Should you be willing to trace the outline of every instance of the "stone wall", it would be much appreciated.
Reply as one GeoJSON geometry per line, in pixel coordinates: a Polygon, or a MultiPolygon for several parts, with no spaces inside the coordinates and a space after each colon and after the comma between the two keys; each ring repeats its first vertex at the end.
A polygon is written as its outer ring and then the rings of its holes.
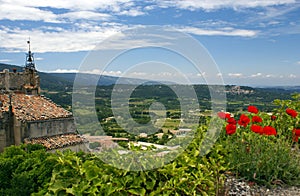
{"type": "Polygon", "coordinates": [[[9,91],[7,90],[20,91],[26,93],[24,87],[30,85],[34,87],[34,91],[33,94],[38,94],[40,91],[40,79],[36,72],[35,72],[31,70],[26,70],[23,72],[9,72],[9,70],[8,69],[4,69],[3,72],[0,72],[0,90],[4,90],[9,91]]]}
{"type": "Polygon", "coordinates": [[[24,126],[27,126],[24,134],[22,138],[22,139],[30,137],[30,138],[46,136],[51,136],[66,133],[76,132],[76,128],[75,126],[73,117],[69,117],[71,118],[65,118],[53,119],[41,121],[36,121],[24,123],[24,126]]]}
{"type": "Polygon", "coordinates": [[[0,112],[0,151],[1,153],[4,149],[6,147],[14,144],[14,140],[13,123],[13,119],[12,115],[10,118],[10,113],[8,112],[0,112]]]}
{"type": "Polygon", "coordinates": [[[4,129],[0,129],[0,152],[2,152],[6,146],[6,134],[4,129]]]}

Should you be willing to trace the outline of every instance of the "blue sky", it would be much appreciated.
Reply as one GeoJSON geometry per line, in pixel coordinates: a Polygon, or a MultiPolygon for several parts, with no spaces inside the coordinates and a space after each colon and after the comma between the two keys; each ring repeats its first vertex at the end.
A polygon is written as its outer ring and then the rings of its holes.
{"type": "MultiPolygon", "coordinates": [[[[21,0],[0,0],[0,62],[9,64],[24,65],[28,36],[31,40],[32,49],[35,54],[36,66],[39,71],[60,72],[74,72],[78,70],[80,65],[88,53],[104,40],[120,32],[125,31],[129,28],[157,25],[164,27],[171,27],[181,32],[189,34],[201,43],[208,51],[215,61],[226,84],[261,86],[272,85],[300,85],[300,0],[241,0],[237,1],[231,0],[148,0],[141,1],[125,0],[91,0],[87,1],[71,0],[54,1],[40,0],[25,1],[21,0]]],[[[102,73],[121,77],[125,67],[120,66],[111,66],[108,70],[94,69],[89,71],[93,73],[102,73]]],[[[191,77],[196,77],[199,73],[184,73],[191,77]]],[[[181,67],[187,66],[184,61],[176,61],[182,63],[181,67]]],[[[160,74],[161,78],[167,74],[160,74]]],[[[137,75],[142,75],[142,70],[137,75]]]]}

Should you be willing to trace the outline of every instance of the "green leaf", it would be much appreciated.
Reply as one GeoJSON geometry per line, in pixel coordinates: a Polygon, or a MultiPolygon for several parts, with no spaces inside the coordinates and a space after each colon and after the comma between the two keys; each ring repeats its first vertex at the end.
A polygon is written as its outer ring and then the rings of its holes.
{"type": "Polygon", "coordinates": [[[149,190],[153,190],[154,187],[156,183],[156,180],[150,180],[146,182],[146,189],[149,190]]]}
{"type": "Polygon", "coordinates": [[[146,194],[146,190],[143,188],[139,188],[137,189],[129,189],[128,192],[132,194],[139,195],[141,196],[146,194]]]}

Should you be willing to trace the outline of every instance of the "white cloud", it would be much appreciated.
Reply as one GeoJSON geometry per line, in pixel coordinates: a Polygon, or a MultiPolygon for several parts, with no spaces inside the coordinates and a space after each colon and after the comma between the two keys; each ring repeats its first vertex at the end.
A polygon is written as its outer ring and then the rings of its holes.
{"type": "Polygon", "coordinates": [[[120,27],[104,27],[94,28],[94,31],[90,30],[81,29],[73,30],[66,30],[62,29],[57,31],[51,32],[46,31],[37,29],[32,31],[30,30],[24,30],[17,28],[13,29],[9,29],[5,27],[0,27],[0,37],[1,47],[11,52],[22,52],[27,51],[27,46],[25,42],[31,36],[32,46],[32,51],[37,52],[65,52],[84,51],[88,51],[94,49],[95,45],[99,42],[108,37],[118,32],[120,27]]]}
{"type": "Polygon", "coordinates": [[[128,10],[125,10],[118,13],[116,14],[121,15],[134,16],[132,17],[138,16],[146,14],[145,13],[137,9],[132,9],[128,10]]]}
{"type": "Polygon", "coordinates": [[[68,19],[72,21],[73,20],[83,19],[90,20],[103,20],[103,21],[111,19],[113,17],[110,15],[105,13],[101,13],[90,11],[73,11],[75,12],[70,12],[59,15],[60,18],[64,18],[68,19]]]}
{"type": "MultiPolygon", "coordinates": [[[[288,6],[279,8],[273,7],[268,7],[265,12],[260,13],[256,19],[257,20],[266,20],[274,18],[279,17],[296,9],[299,8],[300,5],[299,4],[295,4],[292,6],[288,6]]],[[[267,24],[270,25],[276,25],[280,22],[276,21],[275,23],[272,21],[271,21],[267,24]]]]}
{"type": "Polygon", "coordinates": [[[78,73],[78,70],[74,69],[55,69],[57,70],[49,71],[43,71],[41,72],[55,73],[78,73]]]}
{"type": "Polygon", "coordinates": [[[41,72],[54,73],[80,73],[91,74],[100,75],[117,76],[122,76],[122,72],[120,71],[103,71],[98,69],[88,70],[80,70],[80,71],[76,69],[55,69],[57,70],[43,71],[41,72]]]}
{"type": "Polygon", "coordinates": [[[134,72],[130,73],[131,76],[136,77],[144,77],[148,75],[148,73],[144,72],[134,72]]]}
{"type": "Polygon", "coordinates": [[[10,29],[6,27],[0,26],[0,33],[1,51],[6,52],[22,52],[27,51],[27,46],[25,42],[30,36],[32,43],[32,51],[41,53],[48,52],[72,52],[98,50],[108,50],[126,49],[129,47],[139,47],[143,46],[169,44],[167,41],[161,43],[161,38],[149,35],[150,38],[145,38],[144,34],[136,35],[127,33],[125,36],[121,31],[136,27],[143,27],[140,25],[136,26],[116,25],[114,22],[111,26],[107,24],[104,26],[99,26],[87,23],[78,23],[79,28],[69,29],[63,29],[57,28],[53,30],[50,28],[49,32],[46,26],[33,30],[25,30],[17,28],[10,29]]]}
{"type": "Polygon", "coordinates": [[[9,3],[1,3],[1,0],[0,3],[0,11],[1,9],[0,16],[0,20],[6,19],[11,20],[22,20],[41,21],[56,23],[60,21],[57,20],[57,16],[50,11],[46,11],[36,8],[32,7],[28,7],[22,6],[18,4],[9,3]]]}
{"type": "Polygon", "coordinates": [[[100,74],[112,76],[121,76],[122,74],[122,72],[120,71],[105,71],[101,73],[100,74]]]}
{"type": "Polygon", "coordinates": [[[228,76],[231,77],[239,78],[243,77],[243,74],[241,73],[228,73],[228,76]]]}
{"type": "Polygon", "coordinates": [[[300,61],[298,61],[297,64],[300,65],[300,61]]]}
{"type": "Polygon", "coordinates": [[[29,1],[15,0],[0,0],[0,19],[17,20],[42,21],[55,23],[59,23],[66,22],[61,19],[74,20],[82,19],[91,20],[106,20],[110,19],[112,14],[132,16],[137,16],[145,14],[141,9],[141,7],[135,5],[134,1],[130,0],[113,0],[115,1],[107,0],[91,0],[87,1],[77,0],[52,1],[46,0],[33,0],[29,1]],[[60,14],[56,14],[48,9],[50,8],[63,9],[64,13],[60,14]]]}
{"type": "Polygon", "coordinates": [[[258,33],[257,31],[241,29],[235,29],[230,27],[218,29],[219,30],[209,29],[211,30],[192,27],[183,27],[179,28],[180,31],[197,35],[201,35],[220,36],[234,36],[249,37],[253,37],[257,35],[258,33]]]}
{"type": "Polygon", "coordinates": [[[266,78],[270,78],[277,77],[271,74],[269,74],[265,75],[266,78]]]}
{"type": "Polygon", "coordinates": [[[102,1],[96,0],[83,1],[81,0],[66,0],[60,1],[38,0],[32,0],[28,1],[18,0],[1,0],[0,3],[2,4],[7,3],[5,4],[17,5],[25,7],[42,7],[46,8],[46,7],[59,9],[80,10],[99,10],[97,9],[106,10],[119,11],[119,10],[134,6],[133,1],[131,0],[100,0],[102,1]]]}
{"type": "Polygon", "coordinates": [[[272,79],[270,78],[275,79],[273,78],[282,79],[291,79],[296,78],[298,77],[294,74],[283,74],[285,75],[281,74],[282,75],[276,74],[268,74],[258,73],[249,75],[245,75],[241,73],[228,73],[228,76],[232,78],[248,79],[252,79],[256,80],[261,79],[272,79]]]}
{"type": "Polygon", "coordinates": [[[0,59],[0,62],[5,62],[3,63],[7,62],[11,62],[13,60],[7,59],[0,59]]]}
{"type": "Polygon", "coordinates": [[[148,5],[144,7],[144,10],[149,11],[149,10],[153,10],[157,8],[157,5],[148,5]]]}
{"type": "Polygon", "coordinates": [[[291,74],[287,77],[292,78],[297,78],[297,76],[293,74],[291,74]]]}
{"type": "Polygon", "coordinates": [[[249,77],[261,77],[262,75],[262,73],[255,73],[257,74],[253,74],[249,77]]]}
{"type": "Polygon", "coordinates": [[[294,74],[284,74],[286,75],[271,74],[255,73],[256,74],[247,75],[240,73],[228,73],[228,76],[234,78],[252,79],[261,79],[265,78],[263,79],[274,78],[296,78],[298,77],[294,74]]]}
{"type": "Polygon", "coordinates": [[[296,0],[262,0],[258,1],[240,0],[209,0],[178,0],[156,0],[156,3],[162,7],[175,7],[181,9],[195,10],[199,9],[208,10],[212,10],[224,8],[231,8],[235,9],[242,8],[248,8],[263,7],[281,5],[291,4],[296,3],[296,0]]]}
{"type": "Polygon", "coordinates": [[[268,25],[277,25],[281,23],[278,21],[270,21],[269,20],[268,25]]]}
{"type": "Polygon", "coordinates": [[[205,77],[207,75],[206,72],[201,72],[203,73],[197,73],[196,75],[199,77],[205,77]]]}

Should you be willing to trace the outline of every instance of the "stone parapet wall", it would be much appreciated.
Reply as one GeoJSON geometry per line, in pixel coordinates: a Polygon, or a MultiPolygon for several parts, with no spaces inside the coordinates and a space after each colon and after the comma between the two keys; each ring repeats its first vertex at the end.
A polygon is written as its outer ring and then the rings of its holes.
{"type": "Polygon", "coordinates": [[[11,72],[7,69],[6,69],[1,72],[0,73],[0,90],[2,90],[9,91],[9,90],[22,92],[26,94],[26,86],[31,86],[30,90],[34,90],[34,94],[39,94],[40,92],[40,79],[36,72],[28,70],[26,70],[23,72],[14,72],[16,71],[11,72]]]}
{"type": "Polygon", "coordinates": [[[76,127],[75,126],[73,117],[69,117],[71,118],[66,118],[52,119],[41,121],[34,121],[25,123],[24,125],[27,129],[23,138],[28,137],[34,137],[51,136],[60,134],[71,133],[76,131],[76,127]]]}

